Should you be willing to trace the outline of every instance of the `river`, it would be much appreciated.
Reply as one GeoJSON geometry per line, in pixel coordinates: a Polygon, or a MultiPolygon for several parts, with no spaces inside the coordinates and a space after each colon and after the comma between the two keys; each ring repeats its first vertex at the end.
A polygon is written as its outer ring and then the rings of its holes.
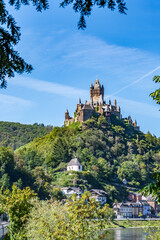
{"type": "Polygon", "coordinates": [[[145,240],[145,234],[144,229],[140,228],[126,228],[124,229],[113,229],[109,230],[107,235],[106,240],[145,240]]]}

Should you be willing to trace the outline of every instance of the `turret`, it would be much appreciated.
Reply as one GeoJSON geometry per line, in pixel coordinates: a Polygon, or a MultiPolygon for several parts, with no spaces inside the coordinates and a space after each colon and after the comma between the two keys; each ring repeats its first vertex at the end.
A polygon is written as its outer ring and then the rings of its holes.
{"type": "Polygon", "coordinates": [[[115,106],[117,110],[117,100],[115,98],[115,106]]]}
{"type": "Polygon", "coordinates": [[[70,118],[69,114],[68,109],[66,109],[65,116],[65,120],[69,120],[70,118]]]}
{"type": "Polygon", "coordinates": [[[98,79],[96,79],[94,83],[94,87],[91,83],[90,91],[90,95],[91,103],[93,100],[93,104],[94,103],[98,102],[96,101],[100,102],[100,99],[102,103],[104,100],[104,89],[103,84],[101,88],[101,85],[98,79]]]}

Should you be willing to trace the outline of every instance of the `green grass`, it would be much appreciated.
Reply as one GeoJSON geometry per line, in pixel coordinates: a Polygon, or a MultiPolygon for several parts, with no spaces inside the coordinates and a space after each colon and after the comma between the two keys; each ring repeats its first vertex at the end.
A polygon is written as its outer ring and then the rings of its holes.
{"type": "Polygon", "coordinates": [[[149,220],[145,221],[147,220],[138,221],[138,220],[136,221],[132,220],[134,221],[130,220],[124,220],[116,221],[117,220],[113,221],[106,222],[105,228],[122,228],[137,227],[150,227],[148,226],[156,227],[158,226],[159,228],[160,224],[160,220],[155,220],[151,221],[149,220]]]}

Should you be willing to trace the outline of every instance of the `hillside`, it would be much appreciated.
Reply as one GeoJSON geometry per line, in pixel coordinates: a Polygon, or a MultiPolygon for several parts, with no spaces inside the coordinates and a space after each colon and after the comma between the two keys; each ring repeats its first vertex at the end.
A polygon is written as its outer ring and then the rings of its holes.
{"type": "Polygon", "coordinates": [[[38,124],[36,123],[32,125],[23,124],[11,122],[6,122],[0,121],[0,145],[3,146],[9,146],[13,148],[14,150],[27,143],[33,140],[34,138],[41,137],[49,133],[52,129],[52,127],[50,126],[45,127],[44,124],[38,124]]]}
{"type": "Polygon", "coordinates": [[[67,127],[55,127],[50,133],[43,137],[35,139],[31,142],[15,151],[16,163],[18,167],[33,174],[39,180],[36,180],[36,184],[40,184],[41,191],[47,176],[51,187],[56,186],[60,187],[69,186],[80,186],[83,188],[95,188],[99,187],[105,189],[109,193],[110,201],[114,199],[119,199],[121,194],[118,193],[124,191],[123,195],[127,194],[127,189],[123,183],[124,177],[128,182],[127,186],[137,188],[142,187],[151,181],[153,171],[159,169],[160,157],[160,138],[158,139],[149,133],[145,134],[135,131],[133,126],[118,119],[113,115],[111,119],[111,123],[108,123],[104,117],[101,115],[98,119],[94,118],[88,120],[82,124],[74,123],[67,127]],[[76,154],[83,167],[83,171],[79,173],[74,173],[71,175],[65,171],[67,164],[76,154]]]}

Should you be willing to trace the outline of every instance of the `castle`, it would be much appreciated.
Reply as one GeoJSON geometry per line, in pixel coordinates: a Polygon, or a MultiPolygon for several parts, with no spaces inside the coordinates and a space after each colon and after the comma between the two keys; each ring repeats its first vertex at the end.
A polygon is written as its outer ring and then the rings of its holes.
{"type": "MultiPolygon", "coordinates": [[[[83,103],[81,103],[81,99],[79,99],[79,104],[78,102],[76,110],[74,113],[74,118],[70,117],[68,110],[69,109],[66,110],[65,115],[65,124],[67,127],[70,123],[79,121],[81,123],[89,119],[94,115],[101,116],[99,115],[104,115],[109,123],[111,115],[115,115],[117,118],[122,119],[121,111],[120,107],[117,106],[117,102],[115,99],[114,105],[111,104],[111,100],[110,99],[108,104],[104,100],[104,88],[102,84],[102,87],[98,79],[96,79],[93,86],[91,83],[90,90],[90,101],[86,101],[83,105],[83,103]]],[[[137,125],[137,121],[133,122],[130,116],[129,116],[127,120],[125,117],[125,121],[128,121],[128,123],[133,125],[135,129],[135,130],[139,131],[139,127],[137,125]]]]}

